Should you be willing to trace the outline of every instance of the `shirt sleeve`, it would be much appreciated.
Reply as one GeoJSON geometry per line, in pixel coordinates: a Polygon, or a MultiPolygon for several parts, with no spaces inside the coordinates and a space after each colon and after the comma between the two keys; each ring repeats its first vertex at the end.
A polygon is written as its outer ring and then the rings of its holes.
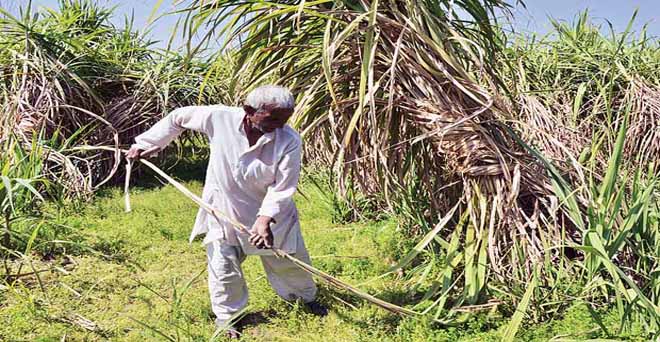
{"type": "Polygon", "coordinates": [[[133,145],[143,150],[147,150],[157,146],[160,150],[166,146],[186,129],[192,130],[210,135],[212,134],[211,115],[214,112],[205,106],[188,106],[175,109],[149,129],[136,137],[133,145]]]}
{"type": "Polygon", "coordinates": [[[292,198],[296,191],[300,174],[301,166],[301,144],[300,140],[295,140],[286,150],[278,164],[276,171],[275,180],[273,184],[269,187],[263,201],[257,216],[267,216],[272,218],[276,216],[289,205],[292,203],[292,198]]]}

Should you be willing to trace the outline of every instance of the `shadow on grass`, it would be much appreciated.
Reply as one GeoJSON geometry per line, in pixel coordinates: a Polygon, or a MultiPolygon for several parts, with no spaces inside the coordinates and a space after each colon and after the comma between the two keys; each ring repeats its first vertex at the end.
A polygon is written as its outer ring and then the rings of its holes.
{"type": "MultiPolygon", "coordinates": [[[[328,309],[332,311],[345,322],[361,329],[368,329],[374,325],[374,319],[369,319],[359,320],[346,313],[342,310],[338,310],[339,307],[347,308],[349,311],[360,310],[362,306],[371,304],[357,297],[342,291],[338,291],[331,287],[321,286],[319,293],[320,301],[327,305],[328,309]]],[[[390,313],[383,317],[378,319],[378,325],[382,327],[388,326],[387,330],[394,330],[403,318],[395,313],[390,313]]],[[[381,292],[374,294],[377,297],[388,301],[394,304],[394,301],[388,300],[388,295],[395,296],[395,291],[389,291],[387,292],[381,292]]],[[[406,304],[398,300],[396,305],[401,305],[406,304]]],[[[386,313],[387,311],[383,309],[379,309],[386,313]]]]}
{"type": "MultiPolygon", "coordinates": [[[[404,307],[409,304],[417,304],[424,294],[425,293],[420,292],[412,294],[407,290],[401,289],[392,288],[386,289],[371,294],[380,299],[395,305],[404,307]]],[[[323,290],[319,294],[325,297],[328,302],[332,302],[336,301],[340,302],[344,302],[344,305],[351,306],[357,306],[363,303],[368,304],[366,301],[348,293],[339,291],[327,286],[322,286],[323,290]]]]}
{"type": "Polygon", "coordinates": [[[269,323],[272,320],[268,317],[273,317],[277,315],[276,311],[271,309],[271,310],[252,312],[248,313],[239,321],[237,325],[238,325],[239,329],[246,329],[260,325],[269,323]]]}
{"type": "Polygon", "coordinates": [[[145,268],[131,256],[130,251],[134,249],[122,239],[115,239],[111,240],[107,239],[100,239],[90,244],[87,253],[101,257],[107,261],[123,265],[132,270],[135,268],[141,271],[145,271],[145,268]]]}

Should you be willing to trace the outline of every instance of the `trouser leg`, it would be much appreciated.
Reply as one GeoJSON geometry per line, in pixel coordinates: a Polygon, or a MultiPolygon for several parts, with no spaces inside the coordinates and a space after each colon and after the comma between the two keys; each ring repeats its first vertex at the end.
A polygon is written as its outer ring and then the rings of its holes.
{"type": "MultiPolygon", "coordinates": [[[[310,274],[301,269],[288,259],[274,256],[261,256],[261,260],[268,279],[271,286],[279,296],[286,300],[295,300],[299,298],[306,302],[310,302],[314,300],[317,292],[317,288],[310,274]]],[[[298,236],[295,257],[304,262],[309,264],[310,260],[309,255],[305,247],[302,236],[298,236]]]]}
{"type": "Polygon", "coordinates": [[[215,322],[217,326],[225,326],[234,314],[246,307],[248,300],[248,291],[242,271],[241,265],[246,256],[239,247],[227,245],[219,240],[207,243],[208,283],[212,310],[217,317],[215,322]]]}

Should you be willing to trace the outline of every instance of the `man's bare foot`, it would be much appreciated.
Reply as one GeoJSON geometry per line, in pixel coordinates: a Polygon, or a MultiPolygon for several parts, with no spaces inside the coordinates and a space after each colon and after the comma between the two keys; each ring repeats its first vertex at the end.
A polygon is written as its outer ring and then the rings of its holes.
{"type": "Polygon", "coordinates": [[[226,330],[225,334],[227,338],[232,340],[237,339],[235,340],[239,339],[241,334],[240,333],[236,328],[231,327],[226,330]]]}

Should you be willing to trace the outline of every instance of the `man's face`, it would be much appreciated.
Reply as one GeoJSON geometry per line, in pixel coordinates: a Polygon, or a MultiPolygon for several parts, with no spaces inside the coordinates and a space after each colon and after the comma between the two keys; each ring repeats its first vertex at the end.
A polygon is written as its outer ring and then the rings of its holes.
{"type": "Polygon", "coordinates": [[[269,133],[278,128],[282,128],[293,113],[293,109],[287,108],[281,108],[271,105],[266,105],[261,108],[257,109],[245,104],[244,109],[247,115],[249,121],[253,127],[264,133],[269,133]]]}

